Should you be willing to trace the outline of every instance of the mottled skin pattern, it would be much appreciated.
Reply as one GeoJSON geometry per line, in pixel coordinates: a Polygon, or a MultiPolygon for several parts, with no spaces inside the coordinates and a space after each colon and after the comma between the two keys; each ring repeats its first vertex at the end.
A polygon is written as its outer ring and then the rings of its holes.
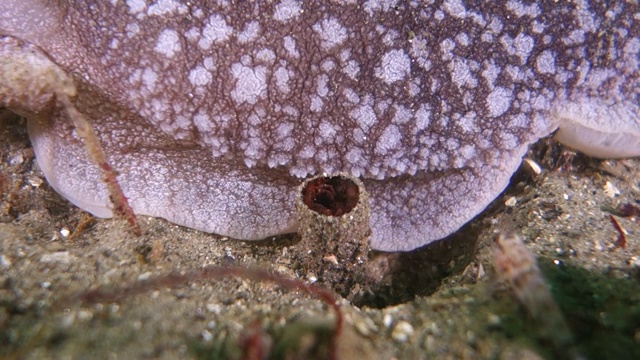
{"type": "MultiPolygon", "coordinates": [[[[94,125],[136,213],[163,217],[179,224],[242,239],[258,239],[296,229],[293,207],[294,187],[310,174],[345,172],[361,177],[371,197],[372,247],[383,251],[410,250],[448,235],[477,214],[503,190],[530,144],[560,127],[559,138],[582,151],[599,156],[640,156],[639,60],[640,7],[633,1],[542,1],[537,4],[520,1],[325,1],[298,3],[290,0],[230,3],[223,1],[190,1],[190,5],[171,0],[83,1],[52,2],[9,0],[7,14],[0,16],[3,55],[35,50],[74,76],[79,92],[75,105],[94,125]]],[[[88,160],[68,121],[55,110],[46,121],[29,120],[29,130],[39,163],[52,186],[71,201],[99,216],[110,216],[108,199],[96,169],[88,160]]],[[[5,105],[30,105],[4,96],[5,105]]],[[[27,103],[47,94],[30,94],[27,103]]]]}

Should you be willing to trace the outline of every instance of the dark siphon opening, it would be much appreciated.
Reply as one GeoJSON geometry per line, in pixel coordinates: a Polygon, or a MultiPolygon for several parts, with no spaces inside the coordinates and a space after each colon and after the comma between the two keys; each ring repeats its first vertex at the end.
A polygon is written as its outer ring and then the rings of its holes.
{"type": "Polygon", "coordinates": [[[310,209],[324,215],[331,216],[340,216],[350,212],[357,205],[359,198],[359,189],[357,184],[350,179],[338,176],[332,177],[322,177],[309,181],[302,191],[303,201],[310,209]]]}

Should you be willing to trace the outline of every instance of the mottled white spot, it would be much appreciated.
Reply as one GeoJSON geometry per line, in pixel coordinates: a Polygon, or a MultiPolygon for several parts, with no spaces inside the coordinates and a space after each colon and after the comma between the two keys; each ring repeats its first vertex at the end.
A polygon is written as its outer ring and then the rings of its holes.
{"type": "Polygon", "coordinates": [[[354,104],[358,104],[360,100],[360,99],[356,92],[355,92],[350,88],[346,88],[343,90],[343,94],[347,100],[354,104]]]}
{"type": "Polygon", "coordinates": [[[328,73],[332,71],[335,67],[335,62],[332,60],[328,59],[323,61],[321,66],[322,70],[328,73]]]}
{"type": "Polygon", "coordinates": [[[290,36],[287,36],[283,37],[283,44],[285,49],[289,55],[290,56],[294,58],[298,58],[299,57],[299,53],[297,49],[296,42],[294,38],[290,36]]]}
{"type": "Polygon", "coordinates": [[[443,4],[443,9],[452,16],[458,18],[462,18],[466,16],[466,9],[464,5],[461,0],[446,0],[443,4]]]}
{"type": "Polygon", "coordinates": [[[538,16],[540,12],[538,5],[534,3],[535,4],[524,5],[519,1],[511,0],[507,2],[506,7],[509,11],[513,12],[517,17],[530,16],[528,17],[534,18],[538,16]]]}
{"type": "Polygon", "coordinates": [[[486,107],[488,112],[490,116],[495,117],[499,116],[505,113],[510,107],[513,95],[511,91],[501,87],[495,87],[491,93],[488,96],[486,100],[486,107]]]}
{"type": "Polygon", "coordinates": [[[328,18],[330,19],[325,19],[313,25],[313,29],[321,40],[321,45],[324,50],[329,50],[335,46],[339,45],[343,43],[347,37],[347,32],[345,28],[341,25],[339,21],[333,18],[328,18]]]}
{"type": "Polygon", "coordinates": [[[326,121],[322,121],[319,126],[318,128],[322,137],[329,142],[333,142],[332,141],[337,131],[336,127],[332,124],[331,123],[326,121]]]}
{"type": "Polygon", "coordinates": [[[355,60],[349,60],[346,65],[342,68],[342,72],[343,72],[353,80],[356,80],[358,77],[358,73],[360,73],[360,64],[355,60]]]}
{"type": "Polygon", "coordinates": [[[295,0],[283,0],[278,4],[276,5],[273,17],[275,20],[283,22],[291,19],[296,17],[300,14],[301,10],[300,3],[295,0]]]}
{"type": "Polygon", "coordinates": [[[544,74],[552,74],[556,72],[555,65],[555,57],[552,51],[548,50],[545,50],[537,57],[536,62],[536,69],[539,73],[544,74]]]}
{"type": "Polygon", "coordinates": [[[188,78],[191,83],[195,86],[203,86],[207,85],[211,82],[212,78],[212,74],[203,66],[197,66],[189,72],[188,78]]]}
{"type": "Polygon", "coordinates": [[[262,48],[258,50],[257,50],[255,55],[256,59],[261,60],[268,63],[272,63],[275,59],[275,53],[269,48],[262,48]]]}
{"type": "Polygon", "coordinates": [[[186,6],[177,1],[173,0],[159,0],[154,4],[150,5],[146,13],[151,16],[160,16],[173,13],[174,12],[183,13],[187,10],[186,6]]]}
{"type": "Polygon", "coordinates": [[[237,37],[238,38],[238,42],[243,44],[255,40],[259,34],[260,30],[260,24],[256,21],[251,21],[245,25],[245,27],[242,32],[239,33],[237,37]]]}
{"type": "Polygon", "coordinates": [[[216,14],[212,14],[209,18],[202,32],[202,37],[198,43],[199,47],[204,50],[208,50],[213,43],[218,43],[226,41],[231,35],[233,31],[232,27],[228,25],[224,18],[220,15],[216,14]]]}
{"type": "Polygon", "coordinates": [[[382,56],[380,67],[376,67],[375,72],[376,76],[383,80],[388,84],[390,84],[403,79],[410,73],[410,64],[411,62],[409,57],[402,49],[395,49],[388,52],[382,56]]]}
{"type": "Polygon", "coordinates": [[[355,120],[356,120],[358,124],[362,129],[366,130],[370,128],[374,124],[377,119],[376,113],[370,105],[363,105],[356,108],[350,112],[350,116],[355,120]]]}
{"type": "Polygon", "coordinates": [[[428,105],[423,104],[416,113],[415,116],[415,122],[416,130],[419,131],[426,129],[430,124],[431,111],[430,110],[428,106],[428,105]]]}
{"type": "Polygon", "coordinates": [[[205,57],[203,61],[203,64],[206,69],[212,71],[215,69],[215,62],[213,58],[211,57],[205,57]]]}
{"type": "Polygon", "coordinates": [[[489,88],[492,89],[494,85],[495,80],[496,80],[500,73],[500,69],[492,62],[485,62],[484,65],[484,69],[482,72],[482,74],[486,81],[489,88]]]}
{"type": "Polygon", "coordinates": [[[489,24],[489,27],[494,35],[499,35],[502,31],[503,27],[503,23],[501,22],[497,16],[494,16],[489,24]]]}
{"type": "Polygon", "coordinates": [[[180,40],[178,34],[175,30],[171,29],[164,29],[160,34],[156,43],[154,50],[159,53],[164,55],[169,58],[172,58],[175,54],[181,50],[180,40]]]}
{"type": "Polygon", "coordinates": [[[542,23],[538,21],[533,21],[532,24],[532,31],[537,34],[539,34],[541,33],[545,30],[546,26],[542,23]]]}
{"type": "Polygon", "coordinates": [[[412,111],[405,107],[400,105],[396,105],[395,107],[394,105],[395,111],[394,118],[392,119],[393,123],[401,125],[407,123],[412,117],[412,111]]]}
{"type": "Polygon", "coordinates": [[[290,75],[288,71],[285,67],[278,67],[274,72],[274,76],[276,84],[278,88],[278,90],[284,94],[288,94],[290,90],[289,85],[290,75]]]}
{"type": "Polygon", "coordinates": [[[232,64],[231,71],[233,76],[236,80],[235,86],[231,93],[232,97],[237,104],[247,103],[254,104],[261,98],[265,96],[266,92],[266,68],[263,66],[258,66],[254,68],[243,65],[239,63],[232,64]]]}
{"type": "Polygon", "coordinates": [[[449,65],[451,72],[451,77],[454,84],[455,84],[460,88],[464,86],[474,87],[477,85],[477,81],[473,75],[468,65],[466,60],[460,59],[454,59],[449,65]]]}
{"type": "Polygon", "coordinates": [[[448,39],[443,40],[441,44],[440,43],[440,48],[442,55],[442,60],[450,60],[454,57],[453,50],[454,48],[455,50],[455,43],[452,39],[446,38],[448,39]]]}
{"type": "Polygon", "coordinates": [[[329,90],[327,85],[329,79],[327,75],[324,74],[320,75],[316,78],[316,91],[319,96],[324,97],[328,94],[329,90]]]}
{"type": "Polygon", "coordinates": [[[276,132],[279,138],[285,138],[289,136],[294,127],[294,124],[290,122],[281,122],[283,123],[279,123],[276,129],[276,132]]]}
{"type": "Polygon", "coordinates": [[[128,5],[130,14],[136,14],[141,12],[146,9],[146,1],[144,0],[127,0],[126,3],[128,5]]]}
{"type": "Polygon", "coordinates": [[[134,23],[128,23],[125,28],[125,29],[127,36],[127,37],[131,38],[138,34],[140,32],[140,28],[137,22],[132,22],[134,23]]]}
{"type": "Polygon", "coordinates": [[[142,74],[142,80],[144,85],[147,89],[148,91],[152,92],[155,90],[155,86],[157,79],[157,75],[153,69],[149,68],[145,68],[142,74]]]}
{"type": "Polygon", "coordinates": [[[205,113],[199,113],[194,116],[193,121],[194,124],[199,131],[205,133],[211,132],[213,128],[213,124],[210,119],[208,115],[205,113]]]}
{"type": "Polygon", "coordinates": [[[377,141],[375,151],[377,154],[384,155],[390,151],[396,149],[400,145],[400,141],[402,137],[398,127],[393,124],[389,124],[385,129],[377,141]]]}
{"type": "Polygon", "coordinates": [[[571,32],[568,37],[563,38],[563,42],[567,45],[571,45],[582,44],[585,40],[585,34],[584,30],[580,29],[576,29],[571,32]]]}
{"type": "Polygon", "coordinates": [[[368,14],[372,16],[374,15],[374,11],[381,11],[386,12],[395,7],[398,1],[396,0],[369,0],[365,2],[363,7],[368,14]]]}
{"type": "Polygon", "coordinates": [[[465,46],[467,46],[469,43],[469,39],[467,34],[465,33],[460,33],[456,36],[456,40],[460,45],[465,46]]]}
{"type": "Polygon", "coordinates": [[[322,110],[323,108],[323,104],[324,104],[322,100],[319,96],[315,95],[312,95],[311,97],[310,110],[313,112],[318,112],[322,110]]]}
{"type": "Polygon", "coordinates": [[[516,51],[516,55],[520,57],[522,66],[526,63],[529,56],[534,46],[534,39],[531,37],[522,33],[519,33],[514,40],[513,45],[516,51]]]}
{"type": "Polygon", "coordinates": [[[192,42],[196,42],[200,37],[201,35],[199,30],[195,27],[192,27],[184,33],[184,35],[188,40],[192,42]]]}
{"type": "Polygon", "coordinates": [[[455,120],[455,124],[458,126],[461,131],[465,133],[469,133],[477,130],[477,127],[475,122],[476,120],[476,113],[474,112],[470,112],[455,120]]]}

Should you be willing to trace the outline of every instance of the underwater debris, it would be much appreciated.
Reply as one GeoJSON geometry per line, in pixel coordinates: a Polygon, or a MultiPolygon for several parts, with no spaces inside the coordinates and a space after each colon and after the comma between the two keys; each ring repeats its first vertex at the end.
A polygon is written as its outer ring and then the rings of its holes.
{"type": "Polygon", "coordinates": [[[619,234],[618,238],[615,242],[613,248],[613,250],[620,248],[624,249],[626,246],[626,233],[625,231],[618,222],[613,215],[609,215],[610,220],[618,233],[619,234]]]}
{"type": "Polygon", "coordinates": [[[509,284],[513,292],[519,301],[524,306],[541,329],[540,334],[543,338],[552,342],[557,349],[564,352],[569,351],[573,343],[573,335],[564,317],[549,290],[539,268],[535,257],[523,242],[520,236],[514,233],[501,233],[496,238],[493,261],[495,270],[498,277],[509,284]]]}

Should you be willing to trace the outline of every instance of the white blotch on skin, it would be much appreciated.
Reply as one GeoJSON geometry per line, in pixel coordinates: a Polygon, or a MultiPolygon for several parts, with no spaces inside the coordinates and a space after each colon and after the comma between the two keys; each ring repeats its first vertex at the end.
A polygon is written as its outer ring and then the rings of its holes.
{"type": "Polygon", "coordinates": [[[125,29],[127,37],[131,38],[135,36],[140,32],[140,28],[138,24],[139,23],[134,22],[126,25],[125,29]]]}
{"type": "Polygon", "coordinates": [[[256,21],[250,21],[245,27],[242,32],[238,34],[237,39],[238,37],[238,42],[242,44],[247,43],[256,39],[259,34],[260,30],[260,24],[256,21]]]}
{"type": "Polygon", "coordinates": [[[191,83],[195,86],[203,86],[207,85],[211,82],[212,78],[212,74],[203,66],[197,66],[189,72],[188,78],[191,83]]]}
{"type": "Polygon", "coordinates": [[[516,54],[520,57],[522,66],[526,63],[529,56],[534,46],[534,40],[532,37],[519,33],[514,40],[513,45],[516,51],[516,54]]]}
{"type": "Polygon", "coordinates": [[[229,26],[223,17],[217,14],[212,14],[209,18],[207,23],[204,28],[202,32],[202,38],[199,40],[198,45],[201,49],[206,50],[210,49],[211,45],[214,43],[220,43],[226,41],[231,35],[233,31],[233,27],[229,26]]]}
{"type": "Polygon", "coordinates": [[[300,14],[301,10],[300,5],[297,1],[293,0],[283,0],[277,5],[276,5],[273,17],[275,20],[283,22],[292,19],[296,17],[300,14]]]}
{"type": "Polygon", "coordinates": [[[473,75],[466,61],[462,59],[456,59],[450,63],[449,67],[452,72],[451,78],[454,83],[460,88],[466,85],[473,88],[477,85],[477,81],[473,75]]]}
{"type": "Polygon", "coordinates": [[[384,155],[395,149],[399,147],[400,144],[401,134],[397,125],[391,124],[385,128],[376,145],[375,152],[380,155],[384,155]]]}
{"type": "Polygon", "coordinates": [[[552,74],[556,72],[555,65],[555,58],[553,53],[549,50],[545,50],[537,57],[536,62],[536,69],[539,73],[544,74],[552,74]]]}
{"type": "Polygon", "coordinates": [[[155,71],[150,68],[145,68],[142,74],[142,80],[144,85],[149,92],[154,92],[155,90],[155,86],[157,79],[157,75],[155,71]]]}
{"type": "Polygon", "coordinates": [[[347,62],[347,63],[342,69],[343,72],[353,80],[357,80],[357,77],[359,73],[360,69],[359,63],[355,60],[351,60],[347,62]]]}
{"type": "Polygon", "coordinates": [[[259,99],[263,97],[266,92],[267,85],[266,82],[266,68],[263,66],[258,66],[254,68],[237,63],[232,65],[231,70],[232,74],[236,81],[235,86],[231,93],[231,96],[238,105],[244,103],[255,104],[259,99]]]}
{"type": "Polygon", "coordinates": [[[487,97],[486,102],[486,107],[488,111],[490,116],[495,117],[499,116],[505,113],[509,108],[513,97],[512,92],[504,88],[500,87],[496,87],[487,97]]]}
{"type": "Polygon", "coordinates": [[[159,0],[154,4],[149,6],[147,11],[147,15],[163,16],[164,15],[170,14],[174,12],[183,13],[187,10],[186,6],[177,1],[173,0],[159,0]]]}
{"type": "Polygon", "coordinates": [[[530,16],[528,17],[535,18],[541,13],[537,4],[524,5],[519,1],[511,0],[507,2],[506,7],[509,11],[513,12],[517,17],[530,16]]]}
{"type": "Polygon", "coordinates": [[[464,18],[466,15],[466,9],[464,5],[461,0],[446,0],[443,5],[443,9],[452,16],[458,18],[464,18]]]}
{"type": "Polygon", "coordinates": [[[146,9],[146,1],[144,0],[127,0],[126,3],[129,8],[129,13],[134,14],[140,13],[141,12],[146,9]]]}
{"type": "Polygon", "coordinates": [[[175,54],[181,50],[180,40],[178,34],[175,30],[171,29],[164,29],[160,34],[156,43],[154,50],[159,53],[171,59],[175,54]]]}
{"type": "Polygon", "coordinates": [[[313,25],[313,29],[321,40],[321,45],[324,50],[329,50],[334,47],[343,43],[347,37],[347,32],[345,28],[334,18],[325,19],[313,25]]]}
{"type": "Polygon", "coordinates": [[[274,72],[274,76],[276,84],[278,88],[278,90],[284,94],[288,94],[290,90],[289,84],[290,76],[289,72],[288,71],[285,67],[278,67],[274,72]]]}
{"type": "Polygon", "coordinates": [[[290,57],[294,58],[298,58],[299,56],[299,52],[298,52],[295,39],[290,36],[286,36],[284,37],[283,38],[283,43],[284,47],[290,57]]]}
{"type": "Polygon", "coordinates": [[[349,115],[355,120],[362,130],[367,130],[374,124],[377,119],[376,113],[370,105],[363,105],[351,111],[349,115]]]}
{"type": "Polygon", "coordinates": [[[380,67],[376,67],[375,72],[376,76],[384,81],[388,84],[391,84],[397,81],[403,80],[410,72],[410,64],[411,62],[409,57],[402,49],[395,49],[388,52],[382,56],[380,67]]]}

